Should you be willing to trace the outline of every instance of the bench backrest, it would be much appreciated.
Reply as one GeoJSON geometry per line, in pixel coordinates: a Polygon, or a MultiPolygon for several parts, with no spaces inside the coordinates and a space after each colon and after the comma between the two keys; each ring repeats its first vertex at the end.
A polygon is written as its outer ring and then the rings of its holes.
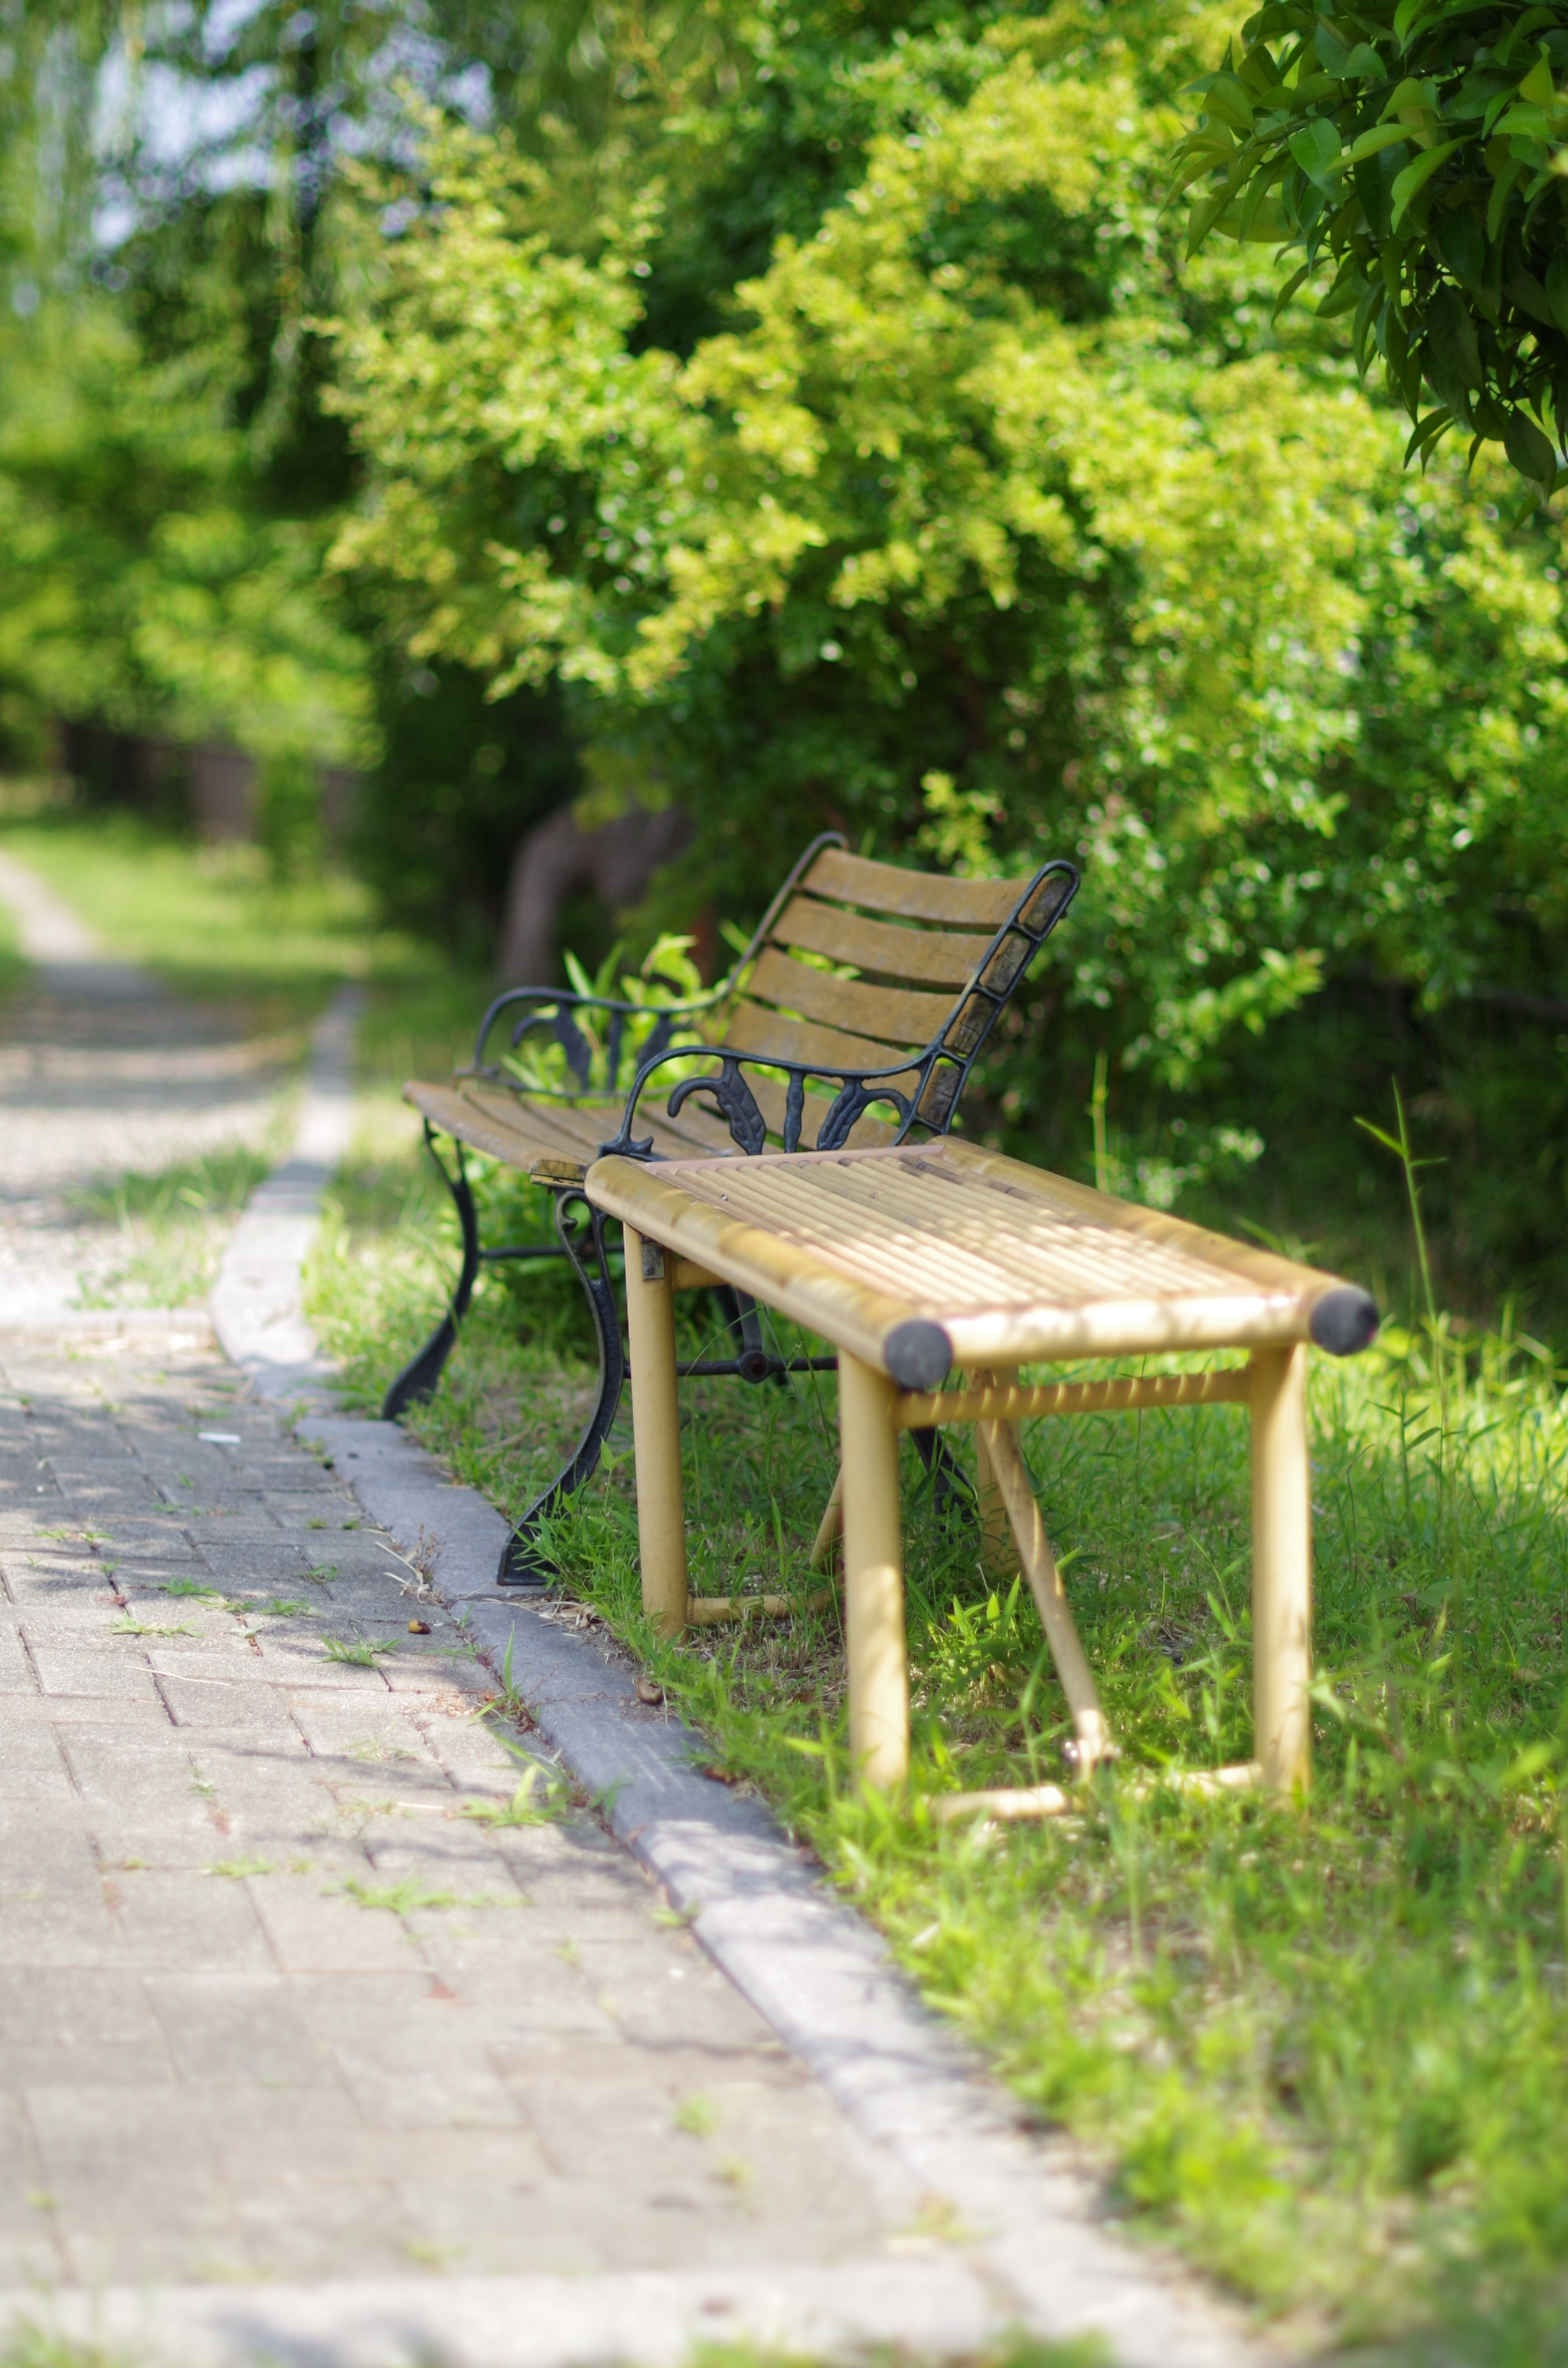
{"type": "Polygon", "coordinates": [[[736,996],[715,1017],[715,1048],[746,1056],[746,1081],[774,1139],[786,1136],[786,1087],[757,1075],[754,1063],[787,1063],[816,1073],[822,1083],[807,1097],[798,1141],[809,1148],[835,1095],[833,1080],[880,1071],[879,1084],[896,1092],[907,1110],[869,1087],[848,1139],[860,1143],[892,1139],[914,1125],[943,1133],[950,1121],[970,1066],[1036,953],[1075,894],[1079,877],[1071,863],[1053,861],[1021,880],[970,879],[911,871],[851,855],[839,842],[811,849],[766,918],[739,973],[736,996]]]}

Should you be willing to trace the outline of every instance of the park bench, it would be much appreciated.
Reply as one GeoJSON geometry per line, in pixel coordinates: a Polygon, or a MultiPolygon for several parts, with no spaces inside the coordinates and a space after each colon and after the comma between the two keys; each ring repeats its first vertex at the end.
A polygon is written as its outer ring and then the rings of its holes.
{"type": "MultiPolygon", "coordinates": [[[[447,1080],[404,1087],[459,1212],[463,1260],[450,1304],[436,1331],[386,1392],[385,1419],[434,1392],[484,1263],[568,1258],[588,1300],[599,1351],[598,1386],[593,1409],[572,1455],[519,1520],[503,1556],[499,1584],[544,1585],[552,1574],[538,1542],[540,1522],[594,1471],[619,1401],[627,1365],[603,1217],[583,1190],[587,1168],[607,1151],[645,1164],[705,1156],[735,1159],[944,1138],[953,1123],[973,1064],[1079,885],[1074,866],[1056,860],[1017,880],[963,879],[894,867],[849,854],[836,832],[815,839],[790,871],[728,980],[714,993],[656,1011],[623,999],[526,985],[499,995],[481,1018],[472,1065],[447,1080]],[[482,1244],[464,1148],[499,1159],[551,1194],[558,1244],[482,1244]],[[559,1047],[570,1085],[547,1090],[522,1083],[506,1064],[539,1041],[559,1047]],[[450,1168],[437,1148],[442,1135],[455,1144],[450,1168]]],[[[738,1353],[692,1360],[682,1371],[759,1382],[833,1359],[773,1356],[764,1347],[753,1301],[743,1290],[726,1303],[738,1353]]],[[[933,1431],[921,1446],[944,1469],[933,1431]]]]}
{"type": "MultiPolygon", "coordinates": [[[[1311,1551],[1305,1375],[1309,1342],[1339,1356],[1368,1346],[1379,1321],[1369,1294],[1343,1280],[950,1138],[734,1163],[691,1157],[653,1167],[611,1154],[588,1170],[587,1199],[624,1227],[642,1599],[647,1616],[665,1635],[744,1604],[688,1597],[675,1347],[674,1292],[727,1282],[833,1345],[837,1357],[841,1465],[812,1557],[820,1564],[842,1525],[851,1756],[862,1781],[885,1786],[907,1772],[908,1721],[897,1440],[901,1430],[973,1423],[981,1555],[994,1577],[1027,1577],[1074,1722],[1071,1759],[1081,1775],[1115,1750],[1025,1466],[1018,1427],[1023,1418],[1207,1404],[1244,1405],[1251,1420],[1255,1759],[1209,1780],[1290,1792],[1309,1777],[1311,1551]],[[1249,1360],[1206,1371],[1024,1384],[1022,1366],[1239,1348],[1249,1360]]],[[[1073,1799],[1061,1786],[937,1799],[937,1809],[1056,1814],[1073,1799]]]]}

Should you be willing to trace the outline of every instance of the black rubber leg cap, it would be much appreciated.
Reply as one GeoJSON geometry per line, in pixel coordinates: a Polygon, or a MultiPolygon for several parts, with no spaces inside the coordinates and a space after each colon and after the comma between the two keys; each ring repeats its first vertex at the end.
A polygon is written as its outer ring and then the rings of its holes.
{"type": "Polygon", "coordinates": [[[910,1319],[896,1326],[887,1337],[883,1346],[887,1372],[901,1388],[925,1391],[937,1388],[952,1366],[953,1353],[949,1337],[941,1326],[930,1320],[910,1319]]]}
{"type": "Polygon", "coordinates": [[[1326,1292],[1313,1305],[1309,1324],[1312,1340],[1328,1353],[1341,1357],[1358,1353],[1369,1346],[1378,1332],[1380,1318],[1374,1303],[1369,1294],[1356,1286],[1346,1285],[1326,1292]]]}

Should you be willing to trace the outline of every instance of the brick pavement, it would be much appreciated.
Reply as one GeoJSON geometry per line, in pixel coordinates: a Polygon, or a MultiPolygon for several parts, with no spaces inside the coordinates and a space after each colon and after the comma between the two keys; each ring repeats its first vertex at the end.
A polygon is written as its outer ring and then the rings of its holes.
{"type": "Polygon", "coordinates": [[[243,1390],[204,1336],[149,1340],[0,1339],[0,2287],[563,2272],[889,2260],[915,2201],[892,2192],[837,2111],[660,1906],[660,1896],[581,1801],[540,1824],[504,1826],[468,1814],[506,1804],[520,1780],[524,1737],[485,1704],[496,1683],[338,1479],[243,1390]]]}

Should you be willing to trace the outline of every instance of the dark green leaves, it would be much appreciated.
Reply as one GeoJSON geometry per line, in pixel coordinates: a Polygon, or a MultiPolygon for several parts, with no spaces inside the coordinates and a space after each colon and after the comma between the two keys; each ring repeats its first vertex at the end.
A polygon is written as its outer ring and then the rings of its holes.
{"type": "Polygon", "coordinates": [[[1193,189],[1189,251],[1217,232],[1238,238],[1278,232],[1282,252],[1302,250],[1279,302],[1317,283],[1320,318],[1353,313],[1355,357],[1363,372],[1381,353],[1391,391],[1416,425],[1411,450],[1424,453],[1452,420],[1496,442],[1538,497],[1552,489],[1562,433],[1554,390],[1568,387],[1568,0],[1526,7],[1507,0],[1369,0],[1331,18],[1302,4],[1267,6],[1247,23],[1243,55],[1205,88],[1205,121],[1180,149],[1181,188],[1193,189]],[[1203,149],[1223,126],[1223,154],[1203,149]],[[1424,387],[1437,402],[1423,410],[1424,387]]]}

